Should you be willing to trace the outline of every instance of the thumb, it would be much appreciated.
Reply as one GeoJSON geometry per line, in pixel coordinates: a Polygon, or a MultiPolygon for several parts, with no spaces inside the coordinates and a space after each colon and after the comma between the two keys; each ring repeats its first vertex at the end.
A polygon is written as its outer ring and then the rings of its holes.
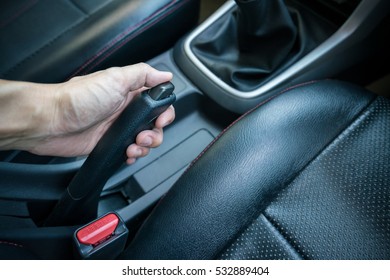
{"type": "Polygon", "coordinates": [[[124,77],[126,82],[127,91],[134,91],[140,89],[144,87],[153,87],[159,84],[170,81],[172,78],[172,73],[163,71],[159,71],[145,63],[140,63],[134,65],[126,66],[122,68],[124,77]]]}

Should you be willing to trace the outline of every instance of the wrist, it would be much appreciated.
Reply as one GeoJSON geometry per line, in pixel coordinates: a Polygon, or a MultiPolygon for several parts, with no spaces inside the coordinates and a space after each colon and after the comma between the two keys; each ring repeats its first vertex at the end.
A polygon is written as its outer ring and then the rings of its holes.
{"type": "Polygon", "coordinates": [[[3,119],[0,125],[0,149],[15,149],[28,150],[33,149],[37,142],[41,141],[50,135],[54,114],[56,110],[56,97],[53,93],[51,88],[56,85],[46,85],[34,83],[22,82],[0,81],[0,108],[2,113],[3,119]]]}

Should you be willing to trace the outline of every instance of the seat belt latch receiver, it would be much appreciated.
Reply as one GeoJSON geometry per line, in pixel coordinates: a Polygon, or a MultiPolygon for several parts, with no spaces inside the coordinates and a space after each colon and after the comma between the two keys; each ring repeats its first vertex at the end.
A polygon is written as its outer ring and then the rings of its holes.
{"type": "Polygon", "coordinates": [[[113,212],[107,214],[76,230],[74,234],[74,242],[76,255],[82,259],[115,259],[124,249],[128,235],[128,230],[125,224],[118,214],[113,212]]]}

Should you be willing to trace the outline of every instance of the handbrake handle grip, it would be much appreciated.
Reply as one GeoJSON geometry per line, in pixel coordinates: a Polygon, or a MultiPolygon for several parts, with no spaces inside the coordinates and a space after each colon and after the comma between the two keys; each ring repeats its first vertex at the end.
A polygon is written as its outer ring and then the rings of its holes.
{"type": "Polygon", "coordinates": [[[126,159],[126,150],[129,145],[134,142],[138,134],[142,131],[153,127],[153,123],[157,117],[167,109],[176,99],[174,92],[174,84],[167,82],[147,90],[136,96],[115,121],[102,137],[79,170],[75,175],[69,184],[65,193],[58,202],[49,216],[44,223],[45,226],[72,225],[86,223],[96,218],[99,199],[102,190],[107,181],[118,169],[123,164],[126,159]]]}

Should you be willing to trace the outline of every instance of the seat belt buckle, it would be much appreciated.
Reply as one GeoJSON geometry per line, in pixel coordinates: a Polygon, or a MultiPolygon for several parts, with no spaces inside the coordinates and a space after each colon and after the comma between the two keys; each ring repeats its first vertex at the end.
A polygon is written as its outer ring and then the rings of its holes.
{"type": "Polygon", "coordinates": [[[76,230],[73,237],[76,257],[83,259],[114,259],[124,250],[128,235],[129,232],[124,222],[116,212],[110,212],[86,225],[76,230]]]}

